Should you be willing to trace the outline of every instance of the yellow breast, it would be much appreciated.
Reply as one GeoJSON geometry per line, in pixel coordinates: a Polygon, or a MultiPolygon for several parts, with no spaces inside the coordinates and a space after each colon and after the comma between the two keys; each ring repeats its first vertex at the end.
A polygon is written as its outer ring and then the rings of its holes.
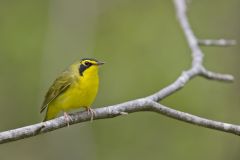
{"type": "Polygon", "coordinates": [[[62,72],[64,73],[68,73],[62,77],[57,78],[55,82],[53,83],[57,86],[52,85],[52,86],[47,94],[47,96],[51,96],[55,94],[58,95],[54,97],[54,99],[49,102],[47,102],[47,112],[44,121],[55,118],[58,114],[59,112],[64,111],[62,112],[67,112],[73,109],[81,108],[82,107],[86,108],[90,108],[97,94],[98,90],[99,83],[98,70],[99,65],[103,64],[103,63],[93,59],[84,59],[80,62],[82,63],[77,62],[73,64],[68,68],[67,72],[62,72]],[[53,87],[57,88],[58,87],[59,89],[59,83],[61,88],[61,81],[65,82],[66,84],[66,78],[68,79],[69,85],[59,94],[55,92],[53,87]]]}
{"type": "Polygon", "coordinates": [[[91,106],[95,98],[98,91],[99,81],[98,73],[97,72],[98,68],[92,67],[92,68],[88,70],[81,76],[77,73],[76,76],[75,80],[71,86],[61,95],[58,97],[55,105],[56,105],[62,109],[63,111],[67,111],[78,108],[83,107],[87,108],[91,106]]]}

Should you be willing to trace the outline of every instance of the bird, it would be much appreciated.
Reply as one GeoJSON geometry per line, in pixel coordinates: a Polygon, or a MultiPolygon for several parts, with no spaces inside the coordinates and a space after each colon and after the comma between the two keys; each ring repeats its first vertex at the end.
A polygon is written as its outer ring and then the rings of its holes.
{"type": "Polygon", "coordinates": [[[63,112],[65,119],[69,126],[69,120],[72,120],[68,113],[70,111],[81,108],[85,108],[89,115],[91,112],[91,120],[93,120],[93,116],[95,113],[91,107],[91,106],[94,101],[98,91],[99,85],[99,67],[105,63],[93,58],[84,58],[76,62],[71,65],[64,71],[58,76],[51,86],[46,94],[43,102],[41,108],[40,113],[46,110],[45,116],[43,122],[56,118],[60,112],[63,112]]]}

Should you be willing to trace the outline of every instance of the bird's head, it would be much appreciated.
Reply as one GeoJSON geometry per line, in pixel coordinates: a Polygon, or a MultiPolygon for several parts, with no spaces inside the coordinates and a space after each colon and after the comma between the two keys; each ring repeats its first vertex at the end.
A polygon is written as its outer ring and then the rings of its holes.
{"type": "Polygon", "coordinates": [[[95,59],[91,58],[83,58],[85,59],[81,59],[80,64],[78,70],[79,68],[79,72],[80,76],[81,76],[85,75],[83,74],[87,72],[92,73],[98,72],[98,70],[99,66],[104,64],[104,62],[101,62],[95,59]]]}

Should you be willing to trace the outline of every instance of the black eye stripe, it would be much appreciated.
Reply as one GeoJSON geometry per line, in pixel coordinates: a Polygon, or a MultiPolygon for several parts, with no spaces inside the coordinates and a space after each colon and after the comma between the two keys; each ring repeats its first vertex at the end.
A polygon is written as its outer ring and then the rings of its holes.
{"type": "Polygon", "coordinates": [[[93,63],[87,62],[80,64],[79,69],[79,73],[82,77],[83,76],[83,72],[88,68],[93,65],[91,64],[93,63]]]}
{"type": "Polygon", "coordinates": [[[89,62],[85,62],[86,67],[87,66],[91,66],[93,64],[89,62]]]}
{"type": "Polygon", "coordinates": [[[79,73],[82,77],[83,76],[83,72],[88,68],[86,65],[82,64],[81,63],[79,69],[79,73]]]}

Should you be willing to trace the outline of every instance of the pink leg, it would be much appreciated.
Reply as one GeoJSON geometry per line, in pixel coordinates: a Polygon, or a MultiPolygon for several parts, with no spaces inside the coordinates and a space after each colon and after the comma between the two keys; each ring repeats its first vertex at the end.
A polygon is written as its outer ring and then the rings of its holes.
{"type": "Polygon", "coordinates": [[[96,113],[92,108],[88,107],[86,109],[88,113],[89,116],[91,113],[91,122],[92,122],[94,117],[96,114],[96,113]]]}
{"type": "Polygon", "coordinates": [[[66,123],[67,121],[68,128],[69,126],[69,122],[72,121],[73,121],[71,117],[66,113],[68,112],[64,112],[64,116],[66,123]]]}

